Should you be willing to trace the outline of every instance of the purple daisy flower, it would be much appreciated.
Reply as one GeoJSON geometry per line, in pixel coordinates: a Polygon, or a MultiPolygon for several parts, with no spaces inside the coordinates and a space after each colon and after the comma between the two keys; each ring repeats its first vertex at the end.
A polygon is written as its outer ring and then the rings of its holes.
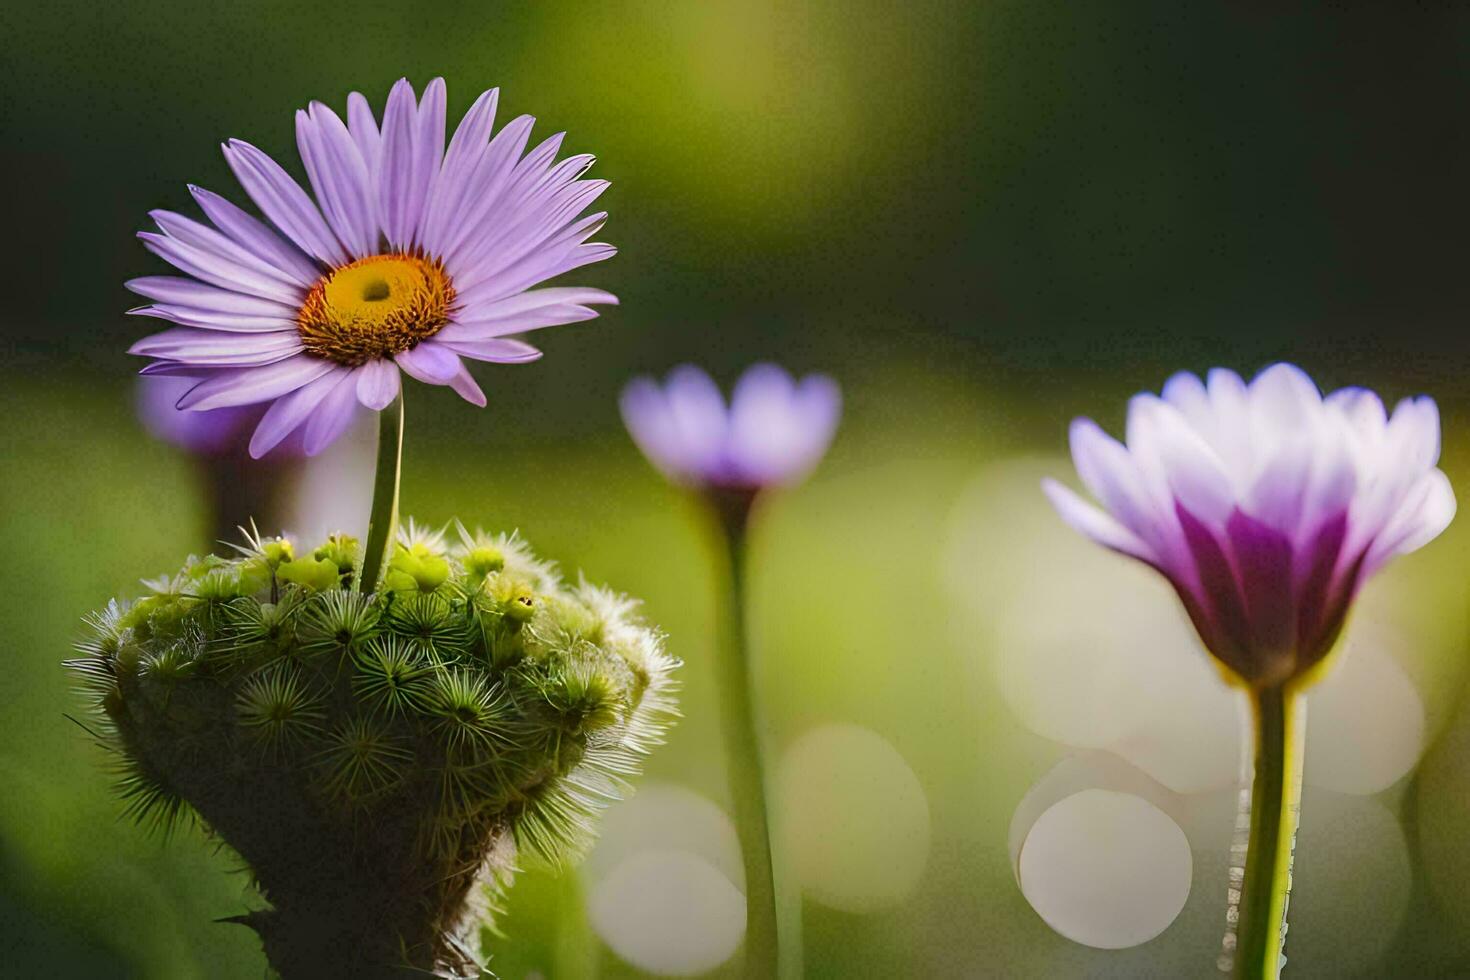
{"type": "Polygon", "coordinates": [[[315,200],[273,159],[249,143],[232,139],[222,146],[229,165],[266,222],[205,189],[189,188],[209,223],[161,210],[150,213],[160,231],[139,233],[146,247],[186,275],[134,278],[127,287],[153,302],[132,312],[177,324],[134,345],[131,352],[155,359],[142,373],[187,377],[195,381],[177,407],[205,411],[268,402],[248,447],[257,458],[295,432],[312,456],[346,430],[358,403],[380,411],[400,392],[400,370],[427,384],[446,385],[477,406],[487,402],[462,359],[514,364],[534,360],[541,352],[509,335],[595,317],[591,304],[617,303],[607,291],[579,287],[531,288],[549,279],[616,254],[613,246],[587,242],[605,223],[605,212],[581,216],[609,184],[581,178],[594,161],[588,154],[556,161],[564,134],[554,135],[527,152],[533,117],[519,116],[492,135],[499,90],[487,91],[472,105],[445,148],[445,85],[433,79],[419,100],[405,78],[390,92],[380,127],[362,94],[349,95],[346,122],[319,101],[296,113],[297,142],[315,200]]]}
{"type": "Polygon", "coordinates": [[[795,382],[787,372],[774,364],[755,364],[738,380],[728,406],[710,376],[690,364],[674,368],[661,388],[652,378],[637,378],[625,388],[620,403],[626,427],[646,457],[672,481],[707,489],[749,491],[794,482],[805,476],[823,456],[837,427],[842,402],[837,384],[827,376],[813,374],[795,382]]]}
{"type": "Polygon", "coordinates": [[[1157,568],[1176,589],[1207,648],[1236,675],[1252,686],[1270,686],[1300,676],[1330,653],[1358,588],[1391,558],[1417,549],[1443,532],[1457,508],[1449,481],[1439,468],[1440,430],[1437,406],[1427,397],[1401,400],[1390,418],[1377,394],[1350,387],[1323,397],[1309,377],[1294,365],[1278,364],[1265,369],[1248,385],[1231,370],[1213,369],[1206,383],[1191,373],[1178,373],[1165,384],[1161,397],[1143,392],[1129,404],[1126,446],[1107,436],[1091,419],[1076,419],[1071,428],[1072,455],[1082,481],[1104,508],[1100,510],[1052,480],[1043,487],[1064,520],[1096,542],[1157,568]]]}

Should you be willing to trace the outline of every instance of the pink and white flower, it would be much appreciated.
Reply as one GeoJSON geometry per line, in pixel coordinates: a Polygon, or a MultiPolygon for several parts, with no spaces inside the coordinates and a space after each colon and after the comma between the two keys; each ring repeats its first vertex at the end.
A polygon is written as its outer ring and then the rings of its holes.
{"type": "Polygon", "coordinates": [[[1206,381],[1186,372],[1170,378],[1160,396],[1142,393],[1130,401],[1125,445],[1110,437],[1088,418],[1071,424],[1072,455],[1080,478],[1101,509],[1051,479],[1043,487],[1064,521],[1099,543],[1155,567],[1171,582],[1209,651],[1248,685],[1265,686],[1299,676],[1331,652],[1358,588],[1394,556],[1413,551],[1442,533],[1457,508],[1449,481],[1439,468],[1440,426],[1437,405],[1427,397],[1404,399],[1389,416],[1376,393],[1348,387],[1324,397],[1306,374],[1294,366],[1277,363],[1246,384],[1235,372],[1215,368],[1206,381]]]}

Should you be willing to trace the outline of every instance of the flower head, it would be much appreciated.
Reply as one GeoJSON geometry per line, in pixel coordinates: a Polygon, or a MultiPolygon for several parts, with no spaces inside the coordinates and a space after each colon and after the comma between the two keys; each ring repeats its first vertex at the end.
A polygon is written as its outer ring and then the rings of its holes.
{"type": "Polygon", "coordinates": [[[706,489],[748,491],[793,482],[808,474],[826,451],[840,417],[841,397],[836,383],[824,375],[810,375],[797,382],[779,366],[758,363],[747,370],[737,383],[728,406],[710,376],[688,364],[674,369],[661,388],[652,378],[637,378],[626,387],[620,400],[623,417],[630,434],[648,459],[671,480],[706,489]]]}
{"type": "Polygon", "coordinates": [[[1071,428],[1072,454],[1081,480],[1102,505],[1102,511],[1052,480],[1043,487],[1064,520],[1099,543],[1157,568],[1176,589],[1207,648],[1247,685],[1269,685],[1298,677],[1322,660],[1334,646],[1358,587],[1393,557],[1422,547],[1447,527],[1456,508],[1448,478],[1436,467],[1440,448],[1439,412],[1429,397],[1402,400],[1390,418],[1377,394],[1350,387],[1323,397],[1308,376],[1292,365],[1276,364],[1247,384],[1231,370],[1214,369],[1205,382],[1188,372],[1170,378],[1160,396],[1142,393],[1129,402],[1126,446],[1109,437],[1090,419],[1076,419],[1071,428]]]}
{"type": "Polygon", "coordinates": [[[499,90],[482,93],[445,146],[445,85],[434,79],[419,99],[405,78],[392,87],[380,125],[362,95],[349,95],[346,121],[319,101],[296,113],[296,140],[312,191],[311,196],[273,159],[249,143],[232,139],[222,146],[229,166],[266,220],[256,218],[217,194],[190,186],[207,222],[160,210],[151,213],[159,231],[139,233],[146,246],[185,275],[135,278],[127,286],[153,302],[130,312],[177,324],[134,345],[131,352],[155,359],[143,373],[186,377],[194,382],[177,405],[200,412],[268,402],[248,447],[257,458],[295,432],[313,456],[346,430],[358,402],[376,411],[389,405],[400,391],[400,370],[425,383],[448,386],[481,407],[486,399],[461,359],[513,364],[536,359],[540,351],[508,335],[595,317],[591,304],[617,303],[614,295],[582,287],[530,288],[616,251],[610,246],[586,241],[604,224],[606,213],[581,216],[608,185],[604,180],[581,180],[594,158],[578,154],[556,162],[564,133],[553,136],[526,152],[533,118],[517,117],[492,135],[499,90]]]}

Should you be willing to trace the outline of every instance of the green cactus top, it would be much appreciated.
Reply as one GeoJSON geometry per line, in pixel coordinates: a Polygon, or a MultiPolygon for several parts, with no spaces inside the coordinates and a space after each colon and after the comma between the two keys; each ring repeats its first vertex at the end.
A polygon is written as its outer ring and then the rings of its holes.
{"type": "Polygon", "coordinates": [[[91,634],[69,666],[81,677],[107,744],[118,752],[123,796],[135,817],[165,823],[194,814],[243,856],[273,910],[247,915],[283,974],[300,944],[302,975],[320,970],[321,932],[342,931],[342,956],[463,971],[468,957],[459,939],[483,884],[491,897],[506,885],[519,852],[563,863],[590,843],[596,811],[616,794],[673,717],[673,667],[659,634],[636,619],[634,601],[583,581],[569,587],[517,537],[460,533],[454,544],[409,522],[375,592],[354,589],[359,550],[354,539],[336,535],[308,553],[285,540],[251,537],[236,557],[190,558],[177,574],[146,583],[152,593],[130,603],[115,602],[88,619],[91,634]]]}

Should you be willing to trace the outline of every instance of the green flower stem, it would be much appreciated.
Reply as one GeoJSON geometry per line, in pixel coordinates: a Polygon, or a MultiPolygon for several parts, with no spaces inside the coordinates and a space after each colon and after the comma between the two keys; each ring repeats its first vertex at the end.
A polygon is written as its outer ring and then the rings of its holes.
{"type": "Polygon", "coordinates": [[[1238,906],[1235,976],[1241,980],[1276,980],[1281,968],[1291,876],[1292,850],[1298,822],[1304,742],[1305,702],[1299,690],[1289,684],[1253,690],[1250,694],[1255,738],[1254,774],[1251,795],[1250,833],[1238,906]]]}
{"type": "Polygon", "coordinates": [[[364,563],[358,582],[358,591],[369,594],[375,590],[385,562],[393,545],[398,517],[398,505],[401,465],[404,409],[401,390],[392,403],[379,413],[379,438],[372,506],[364,551],[364,563]]]}
{"type": "Polygon", "coordinates": [[[762,742],[763,720],[752,691],[755,686],[746,633],[745,606],[746,529],[751,498],[744,496],[718,501],[727,556],[728,599],[722,611],[724,644],[717,658],[721,718],[737,832],[744,863],[746,905],[745,972],[749,978],[795,980],[801,976],[799,892],[782,878],[777,835],[772,834],[762,742]]]}

